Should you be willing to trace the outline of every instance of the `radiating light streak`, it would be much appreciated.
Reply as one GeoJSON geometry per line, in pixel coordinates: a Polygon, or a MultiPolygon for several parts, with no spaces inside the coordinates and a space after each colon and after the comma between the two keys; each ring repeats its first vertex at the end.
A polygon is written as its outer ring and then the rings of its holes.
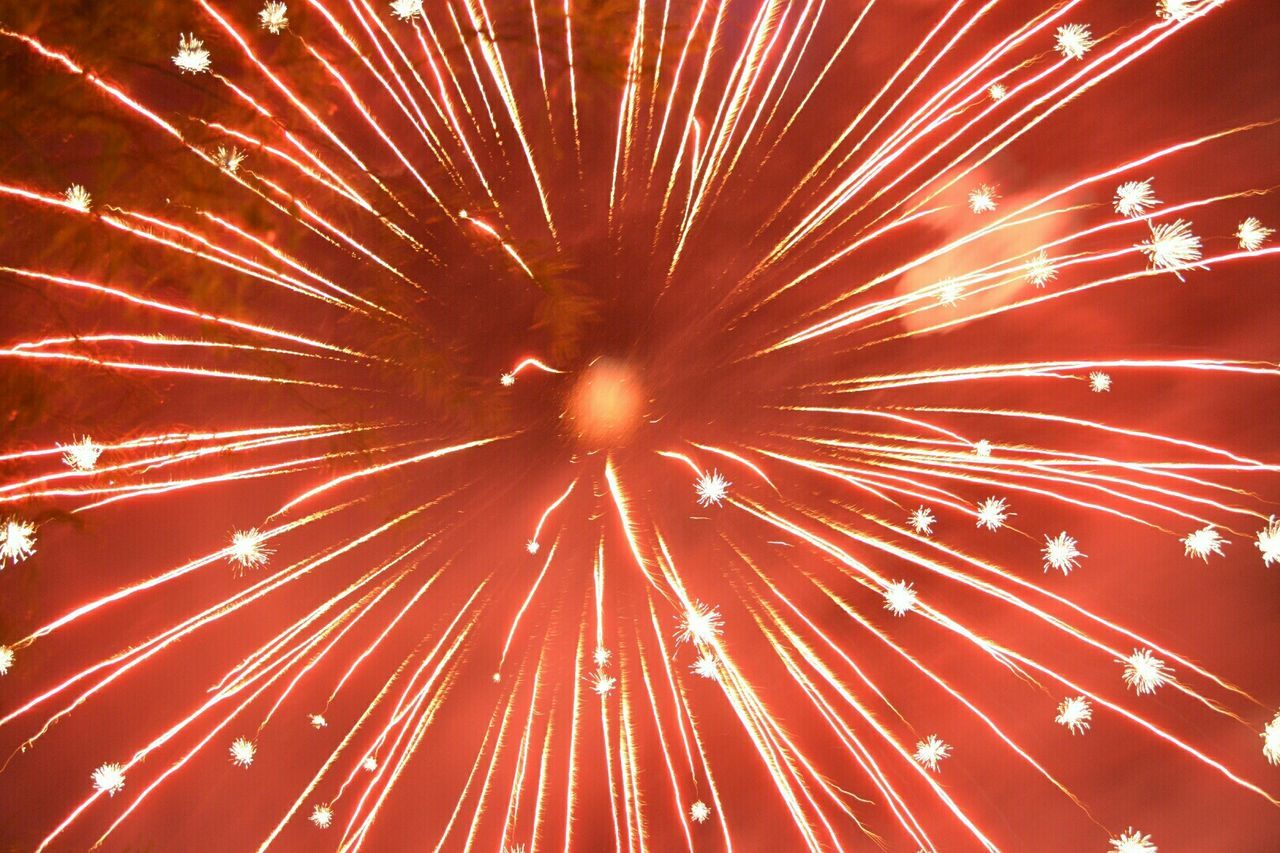
{"type": "MultiPolygon", "coordinates": [[[[512,621],[499,661],[495,676],[501,672],[518,626],[523,616],[536,594],[552,563],[559,542],[558,537],[548,553],[547,559],[512,621]]],[[[535,687],[537,683],[537,671],[535,671],[535,687]]]]}
{"type": "Polygon", "coordinates": [[[516,433],[502,435],[469,441],[442,447],[404,459],[365,468],[333,478],[309,490],[287,502],[271,515],[275,516],[283,514],[299,504],[317,495],[351,481],[371,476],[391,470],[438,458],[513,437],[516,433]]]}
{"type": "Polygon", "coordinates": [[[277,330],[272,328],[198,311],[136,295],[127,291],[85,280],[45,273],[30,269],[0,266],[0,271],[24,278],[43,281],[67,287],[85,290],[125,301],[137,305],[203,322],[208,322],[327,351],[354,356],[358,354],[335,345],[277,330]]]}
{"type": "Polygon", "coordinates": [[[539,542],[542,529],[548,518],[567,498],[577,484],[579,478],[575,478],[561,495],[546,508],[540,517],[528,545],[528,549],[531,553],[536,552],[539,542]]]}

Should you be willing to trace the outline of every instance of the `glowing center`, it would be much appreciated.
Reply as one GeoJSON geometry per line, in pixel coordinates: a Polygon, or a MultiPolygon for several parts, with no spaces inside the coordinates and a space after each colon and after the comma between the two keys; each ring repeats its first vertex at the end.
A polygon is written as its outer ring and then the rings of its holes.
{"type": "Polygon", "coordinates": [[[624,442],[632,433],[640,421],[644,405],[644,394],[634,370],[623,363],[601,358],[588,367],[580,376],[569,397],[567,414],[571,428],[580,441],[591,447],[615,446],[624,442]]]}

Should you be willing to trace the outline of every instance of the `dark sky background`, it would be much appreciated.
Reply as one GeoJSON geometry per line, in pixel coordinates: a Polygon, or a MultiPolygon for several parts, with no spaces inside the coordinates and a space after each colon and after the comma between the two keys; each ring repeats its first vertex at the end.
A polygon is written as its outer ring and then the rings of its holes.
{"type": "MultiPolygon", "coordinates": [[[[802,850],[803,842],[722,691],[687,672],[696,655],[671,643],[679,612],[651,590],[633,561],[602,476],[603,459],[568,436],[563,403],[580,371],[600,355],[628,364],[647,394],[644,424],[613,456],[649,553],[662,533],[691,596],[721,607],[727,650],[787,735],[831,784],[875,803],[847,802],[889,851],[916,849],[757,630],[751,610],[771,599],[752,564],[808,616],[807,642],[821,630],[881,688],[909,726],[873,698],[829,649],[815,648],[906,745],[934,731],[956,747],[937,780],[1003,850],[1105,850],[1108,835],[1139,826],[1165,852],[1275,850],[1280,809],[1101,707],[1083,738],[1051,723],[1065,687],[1021,681],[958,637],[920,619],[895,620],[830,561],[732,506],[703,511],[693,501],[689,469],[653,451],[695,452],[686,442],[799,452],[794,435],[848,437],[849,420],[778,411],[785,404],[962,406],[1038,410],[1201,441],[1277,465],[1278,377],[1115,369],[1112,393],[1091,395],[1080,381],[1021,379],[830,398],[810,385],[857,376],[1022,360],[1165,358],[1277,359],[1276,261],[1268,257],[1135,281],[889,343],[869,345],[912,326],[898,321],[749,360],[750,353],[850,304],[840,294],[972,229],[964,193],[982,181],[999,184],[1005,209],[1178,141],[1280,117],[1280,15],[1271,0],[1234,0],[1088,92],[953,185],[928,183],[944,213],[878,241],[736,323],[731,319],[832,252],[993,126],[986,120],[931,160],[926,137],[887,172],[923,171],[756,280],[747,275],[817,197],[782,205],[804,174],[945,11],[946,3],[882,1],[776,149],[777,125],[746,149],[667,280],[676,218],[658,219],[674,146],[667,140],[651,186],[635,171],[611,225],[608,204],[618,105],[636,6],[627,0],[574,3],[583,162],[574,157],[558,2],[538,2],[554,128],[546,121],[527,1],[489,3],[560,234],[551,239],[510,120],[473,140],[500,209],[471,176],[456,187],[392,100],[310,5],[289,3],[290,31],[274,38],[256,28],[256,1],[218,4],[267,64],[361,157],[374,183],[279,95],[198,3],[96,2],[0,3],[0,28],[35,36],[135,97],[204,151],[229,142],[215,122],[285,147],[292,131],[428,252],[248,143],[247,181],[294,195],[404,273],[399,278],[266,203],[91,86],[12,38],[0,38],[0,183],[52,195],[77,182],[94,194],[90,218],[0,195],[0,265],[94,280],[377,354],[375,367],[239,351],[190,352],[78,341],[63,350],[333,382],[339,389],[249,384],[0,359],[0,453],[49,446],[86,433],[107,444],[162,432],[325,422],[399,425],[315,446],[344,456],[293,474],[155,494],[76,514],[84,498],[46,495],[0,507],[40,522],[37,555],[0,571],[0,643],[12,642],[75,606],[213,551],[325,477],[408,454],[376,445],[404,441],[418,449],[518,431],[516,438],[343,488],[314,505],[360,498],[352,507],[276,541],[269,572],[346,541],[439,495],[442,503],[383,537],[163,652],[88,701],[23,753],[57,700],[0,728],[0,850],[29,851],[89,793],[92,768],[126,758],[204,700],[209,685],[288,624],[402,548],[431,537],[402,582],[301,681],[260,735],[253,768],[232,767],[225,747],[255,729],[279,693],[275,687],[227,725],[108,839],[106,850],[254,850],[406,657],[429,649],[483,580],[482,612],[442,709],[381,810],[366,849],[431,850],[456,806],[463,820],[441,849],[462,850],[477,794],[458,802],[492,714],[514,693],[513,718],[474,848],[498,850],[522,733],[529,728],[532,760],[508,843],[530,842],[541,740],[551,726],[541,849],[562,846],[575,645],[593,646],[592,559],[600,545],[607,566],[606,637],[632,701],[651,850],[684,848],[676,813],[710,792],[674,745],[680,792],[673,798],[652,707],[670,746],[678,738],[650,606],[685,689],[738,851],[802,850]],[[343,313],[107,225],[123,209],[182,223],[267,263],[271,258],[198,215],[212,209],[328,278],[401,314],[403,323],[343,313]],[[972,715],[833,606],[804,576],[820,579],[963,693],[1083,801],[1094,820],[1003,746],[972,715]],[[440,580],[359,669],[316,731],[306,724],[350,663],[439,567],[440,580]],[[436,206],[307,50],[331,59],[442,199],[436,206]],[[205,39],[215,69],[277,116],[265,119],[212,75],[179,75],[169,59],[185,31],[205,39]],[[497,685],[492,680],[510,626],[558,534],[557,559],[515,634],[497,685]],[[462,209],[498,226],[529,265],[533,281],[491,240],[445,214],[462,209]],[[549,523],[536,558],[523,549],[539,514],[577,476],[580,485],[549,523]],[[530,353],[566,370],[564,375],[525,374],[507,391],[495,379],[530,353]],[[646,698],[641,656],[660,695],[646,698]],[[542,693],[529,716],[534,668],[542,693]]],[[[1178,652],[1257,698],[1255,703],[1174,669],[1239,715],[1235,721],[1167,688],[1145,698],[1124,690],[1118,664],[1034,620],[862,544],[827,533],[881,573],[906,580],[972,630],[1054,667],[1155,722],[1277,797],[1280,768],[1265,763],[1258,734],[1280,707],[1280,566],[1264,567],[1252,542],[1261,521],[1209,511],[1232,544],[1206,565],[1181,554],[1192,522],[1145,510],[1166,532],[1013,492],[1014,528],[994,536],[943,510],[937,536],[1178,652]],[[1041,536],[1067,529],[1088,556],[1070,578],[1040,572],[1041,536]]],[[[1073,193],[1043,230],[1017,229],[880,288],[898,294],[1107,221],[1116,182],[1150,177],[1165,204],[1280,186],[1280,130],[1270,126],[1216,141],[1073,193]]],[[[0,687],[0,716],[82,668],[140,642],[252,583],[221,562],[116,604],[24,648],[0,687]]],[[[0,272],[0,339],[6,344],[122,331],[258,344],[259,340],[0,272]]],[[[823,477],[767,462],[777,495],[738,464],[706,454],[744,496],[796,518],[801,507],[870,534],[909,512],[823,477]]],[[[574,849],[609,850],[614,838],[596,698],[584,683],[574,849]]],[[[1065,428],[953,416],[944,425],[972,437],[1134,460],[1171,452],[1163,446],[1065,428]]],[[[143,789],[226,716],[213,713],[132,771],[122,794],[94,804],[52,849],[84,850],[143,789]]],[[[977,849],[972,838],[849,708],[824,690],[883,764],[941,851],[977,849]]],[[[872,142],[1041,5],[996,3],[902,104],[872,142]]],[[[379,710],[277,840],[279,850],[334,847],[362,788],[348,789],[327,832],[305,823],[312,803],[330,799],[386,716],[379,710]]],[[[1237,223],[1248,215],[1280,228],[1280,203],[1262,193],[1189,213],[1208,255],[1230,252],[1237,223]]],[[[832,0],[777,114],[789,116],[863,4],[832,0]]],[[[201,475],[311,455],[306,445],[215,456],[191,464],[118,475],[122,483],[201,475]]],[[[699,118],[707,127],[757,3],[731,1],[699,118]]],[[[1156,19],[1149,0],[1083,4],[1067,16],[1119,41],[1156,19]]],[[[1212,472],[1205,476],[1242,490],[1230,500],[1266,516],[1280,505],[1275,473],[1212,472]]],[[[1049,32],[994,66],[1015,84],[1053,61],[1049,32]]],[[[663,87],[697,4],[672,0],[663,87]]],[[[0,462],[5,484],[60,470],[56,457],[0,462]]],[[[1113,252],[1145,236],[1134,224],[1070,248],[1113,252]]],[[[847,849],[872,849],[850,820],[815,792],[847,849]]],[[[692,831],[697,850],[722,849],[717,813],[692,831]]],[[[658,48],[661,4],[649,2],[648,56],[658,48]]],[[[452,35],[447,58],[467,87],[471,72],[452,35]]],[[[993,306],[1028,295],[1018,283],[986,297],[993,306]]],[[[1093,269],[1077,266],[1048,289],[1082,284],[1093,269]]],[[[331,3],[358,41],[367,37],[342,3],[331,3]]],[[[975,501],[992,489],[937,481],[975,501]]],[[[403,38],[420,74],[430,72],[414,39],[403,38]]],[[[1111,274],[1141,267],[1131,256],[1099,268],[1111,274]]],[[[1103,631],[1125,654],[1134,642],[1103,631]]]]}

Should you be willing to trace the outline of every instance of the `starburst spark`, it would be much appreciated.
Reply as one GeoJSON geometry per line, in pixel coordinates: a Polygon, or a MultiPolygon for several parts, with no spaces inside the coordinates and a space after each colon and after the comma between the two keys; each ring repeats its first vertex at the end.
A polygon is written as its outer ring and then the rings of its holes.
{"type": "Polygon", "coordinates": [[[1126,831],[1119,836],[1110,839],[1111,853],[1156,853],[1157,849],[1156,845],[1151,842],[1151,836],[1129,827],[1126,831]]]}
{"type": "Polygon", "coordinates": [[[707,605],[698,600],[688,607],[681,617],[677,637],[678,642],[691,642],[701,645],[712,644],[723,632],[723,621],[718,608],[707,605]]]}
{"type": "Polygon", "coordinates": [[[911,513],[908,519],[908,525],[917,533],[923,535],[931,535],[936,518],[932,510],[928,507],[922,505],[911,513]]]}
{"type": "Polygon", "coordinates": [[[63,451],[63,461],[68,467],[78,471],[90,471],[95,468],[104,448],[97,444],[89,436],[84,436],[72,443],[60,446],[63,451]]]}
{"type": "Polygon", "coordinates": [[[71,207],[81,212],[87,212],[91,209],[92,199],[90,194],[83,185],[77,184],[73,184],[65,191],[64,196],[66,203],[71,207]]]}
{"type": "Polygon", "coordinates": [[[950,757],[952,747],[935,734],[931,734],[924,739],[917,742],[912,758],[922,766],[936,773],[939,769],[939,762],[950,757]]]}
{"type": "Polygon", "coordinates": [[[884,600],[884,607],[896,616],[902,616],[916,607],[917,595],[913,584],[903,581],[896,581],[889,584],[885,589],[883,594],[884,600]]]}
{"type": "Polygon", "coordinates": [[[204,48],[201,40],[189,34],[180,37],[178,53],[172,58],[173,63],[184,73],[200,74],[208,71],[211,65],[211,59],[209,51],[204,48]]]}
{"type": "Polygon", "coordinates": [[[313,824],[319,828],[327,828],[331,825],[334,815],[333,809],[327,804],[315,804],[308,819],[313,824]]]}
{"type": "Polygon", "coordinates": [[[1064,58],[1074,60],[1082,60],[1095,44],[1090,29],[1087,25],[1073,23],[1061,26],[1057,30],[1055,36],[1055,48],[1064,58]]]}
{"type": "Polygon", "coordinates": [[[977,526],[993,531],[999,530],[1013,513],[1009,512],[1007,499],[990,496],[977,505],[977,526]]]}
{"type": "Polygon", "coordinates": [[[7,564],[18,564],[36,552],[35,524],[15,517],[9,517],[0,528],[0,570],[7,564]]]}
{"type": "Polygon", "coordinates": [[[728,489],[732,484],[716,470],[711,470],[700,475],[695,485],[698,504],[702,506],[720,505],[727,496],[728,489]]]}
{"type": "Polygon", "coordinates": [[[1042,288],[1049,282],[1057,278],[1058,274],[1057,268],[1044,250],[1040,250],[1027,262],[1025,274],[1026,280],[1037,288],[1042,288]]]}
{"type": "Polygon", "coordinates": [[[264,534],[256,528],[251,528],[234,532],[229,550],[228,559],[240,569],[253,569],[258,568],[266,564],[274,550],[266,547],[264,534]]]}
{"type": "Polygon", "coordinates": [[[402,21],[411,21],[415,19],[420,19],[425,17],[424,0],[393,0],[390,4],[391,14],[402,21]]]}
{"type": "Polygon", "coordinates": [[[229,748],[232,763],[241,767],[248,767],[252,764],[256,754],[256,745],[250,740],[243,737],[239,737],[234,740],[229,748]]]}
{"type": "Polygon", "coordinates": [[[719,680],[719,669],[715,657],[708,653],[704,653],[691,665],[690,669],[697,675],[705,679],[712,680],[719,680]]]}
{"type": "Polygon", "coordinates": [[[1235,233],[1240,248],[1252,252],[1259,250],[1273,233],[1274,229],[1266,227],[1255,217],[1250,216],[1241,221],[1235,233]]]}
{"type": "Polygon", "coordinates": [[[0,645],[0,676],[7,675],[14,663],[15,659],[15,654],[13,650],[6,646],[0,645]]]}
{"type": "Polygon", "coordinates": [[[1117,213],[1127,218],[1138,218],[1160,202],[1155,196],[1152,184],[1152,179],[1141,180],[1124,182],[1117,187],[1113,203],[1114,208],[1117,213]]]}
{"type": "Polygon", "coordinates": [[[615,677],[603,672],[596,672],[591,679],[591,690],[603,699],[615,689],[617,681],[615,677]]]}
{"type": "Polygon", "coordinates": [[[1108,373],[1101,371],[1091,371],[1088,376],[1088,380],[1091,391],[1095,393],[1101,393],[1110,392],[1112,385],[1112,378],[1108,373]]]}
{"type": "Polygon", "coordinates": [[[1273,765],[1280,764],[1280,711],[1275,716],[1265,727],[1261,736],[1263,740],[1263,754],[1266,760],[1273,765]]]}
{"type": "Polygon", "coordinates": [[[1199,558],[1207,563],[1210,554],[1223,555],[1222,546],[1228,542],[1219,534],[1214,524],[1209,524],[1189,534],[1181,540],[1184,546],[1184,554],[1188,557],[1199,558]]]}
{"type": "Polygon", "coordinates": [[[258,14],[261,27],[276,36],[288,27],[289,21],[287,15],[287,4],[276,0],[268,0],[258,14]]]}
{"type": "Polygon", "coordinates": [[[233,174],[238,172],[240,166],[245,159],[246,154],[234,146],[228,147],[218,146],[214,154],[214,158],[220,167],[233,174]]]}
{"type": "Polygon", "coordinates": [[[707,804],[699,800],[694,802],[690,808],[690,818],[697,823],[704,823],[710,818],[711,810],[707,804]]]}
{"type": "Polygon", "coordinates": [[[1135,649],[1131,655],[1124,660],[1123,680],[1140,695],[1155,693],[1157,689],[1170,681],[1169,670],[1163,661],[1155,657],[1150,649],[1135,649]]]}
{"type": "Polygon", "coordinates": [[[1000,198],[995,187],[986,183],[970,191],[968,198],[969,209],[974,213],[979,214],[994,211],[997,207],[997,202],[1000,198]]]}
{"type": "Polygon", "coordinates": [[[111,797],[123,790],[125,783],[125,773],[123,765],[116,763],[104,763],[94,770],[92,774],[92,780],[94,789],[111,797]]]}
{"type": "MultiPolygon", "coordinates": [[[[1266,524],[1257,534],[1255,545],[1260,552],[1265,566],[1271,566],[1273,562],[1280,563],[1280,519],[1272,515],[1266,524]]],[[[0,555],[3,555],[4,549],[0,544],[0,555]]]]}
{"type": "Polygon", "coordinates": [[[1171,223],[1150,223],[1150,239],[1134,245],[1137,249],[1147,256],[1151,270],[1177,272],[1194,264],[1202,258],[1201,239],[1191,231],[1191,223],[1181,219],[1177,219],[1171,223]]]}
{"type": "Polygon", "coordinates": [[[1075,569],[1079,567],[1079,559],[1085,556],[1078,549],[1077,540],[1070,536],[1064,531],[1053,537],[1045,536],[1045,545],[1042,551],[1045,573],[1054,568],[1065,576],[1075,569]]]}
{"type": "Polygon", "coordinates": [[[1092,707],[1087,698],[1083,696],[1065,698],[1058,706],[1055,722],[1067,728],[1071,734],[1083,734],[1089,729],[1092,716],[1092,707]]]}

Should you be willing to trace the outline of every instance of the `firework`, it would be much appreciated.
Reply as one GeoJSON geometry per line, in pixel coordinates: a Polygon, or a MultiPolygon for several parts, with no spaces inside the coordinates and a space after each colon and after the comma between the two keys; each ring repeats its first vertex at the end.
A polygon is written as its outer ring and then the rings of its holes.
{"type": "Polygon", "coordinates": [[[1051,826],[1062,849],[1171,850],[1186,820],[1113,771],[1117,760],[1157,769],[1184,801],[1232,811],[1220,847],[1258,850],[1275,836],[1280,733],[1274,690],[1277,497],[1274,263],[1280,80],[1260,59],[1277,35],[1275,17],[1251,0],[986,4],[793,0],[399,0],[177,5],[126,2],[0,21],[7,79],[0,120],[21,141],[0,169],[5,411],[0,477],[0,823],[21,848],[255,848],[577,850],[1034,849],[1051,826]]]}

